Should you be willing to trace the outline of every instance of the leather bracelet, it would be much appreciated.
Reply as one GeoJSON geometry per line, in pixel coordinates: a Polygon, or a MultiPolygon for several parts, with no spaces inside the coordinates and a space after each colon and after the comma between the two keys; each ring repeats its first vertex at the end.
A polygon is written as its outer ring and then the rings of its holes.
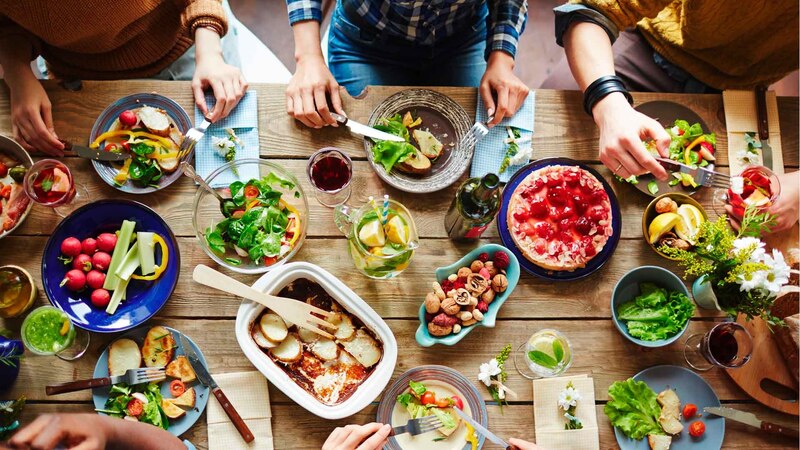
{"type": "Polygon", "coordinates": [[[626,88],[621,78],[614,75],[607,75],[599,78],[590,84],[584,92],[584,110],[588,115],[593,116],[592,110],[595,104],[608,95],[615,92],[619,92],[623,94],[631,105],[633,104],[633,98],[626,88]]]}

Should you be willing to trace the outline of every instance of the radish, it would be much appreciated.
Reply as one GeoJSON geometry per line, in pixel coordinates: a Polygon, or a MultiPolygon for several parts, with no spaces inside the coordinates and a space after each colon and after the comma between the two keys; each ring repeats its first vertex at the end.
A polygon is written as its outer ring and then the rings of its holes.
{"type": "Polygon", "coordinates": [[[710,143],[704,142],[700,145],[700,149],[697,154],[702,158],[707,161],[715,161],[715,157],[713,155],[714,150],[713,145],[712,147],[710,143]]]}
{"type": "Polygon", "coordinates": [[[89,272],[92,268],[92,257],[88,255],[84,254],[79,254],[73,261],[72,268],[77,270],[81,270],[84,272],[89,272]]]}
{"type": "Polygon", "coordinates": [[[97,245],[99,250],[103,252],[109,253],[113,252],[116,245],[117,239],[117,235],[110,233],[101,233],[97,238],[97,245]]]}
{"type": "Polygon", "coordinates": [[[128,127],[132,127],[136,124],[138,120],[136,115],[132,110],[127,110],[120,113],[119,118],[120,123],[124,126],[128,127]]]}
{"type": "Polygon", "coordinates": [[[111,257],[107,252],[99,251],[92,256],[92,263],[95,269],[103,272],[107,271],[111,261],[111,257]]]}
{"type": "Polygon", "coordinates": [[[82,270],[74,269],[67,272],[64,278],[60,284],[61,287],[66,286],[66,288],[74,292],[77,292],[83,289],[86,285],[86,276],[82,270]]]}
{"type": "Polygon", "coordinates": [[[91,302],[95,307],[102,308],[106,307],[110,301],[110,296],[109,292],[105,289],[99,288],[100,289],[95,289],[92,293],[90,298],[91,302]]]}
{"type": "Polygon", "coordinates": [[[95,269],[90,271],[86,276],[86,282],[90,289],[98,289],[102,288],[102,286],[105,280],[105,274],[100,271],[95,269]]]}
{"type": "Polygon", "coordinates": [[[93,255],[97,250],[97,243],[96,239],[90,237],[85,239],[81,243],[81,247],[82,253],[89,255],[93,255]]]}
{"type": "Polygon", "coordinates": [[[60,249],[62,254],[68,257],[75,257],[79,255],[82,251],[82,247],[81,243],[77,238],[73,237],[68,237],[62,241],[60,249]]]}

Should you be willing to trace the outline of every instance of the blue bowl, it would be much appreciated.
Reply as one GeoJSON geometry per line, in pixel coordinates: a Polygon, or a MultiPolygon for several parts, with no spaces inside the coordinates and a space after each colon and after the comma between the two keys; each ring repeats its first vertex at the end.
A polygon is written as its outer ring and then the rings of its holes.
{"type": "MultiPolygon", "coordinates": [[[[180,270],[180,258],[178,244],[172,231],[164,220],[153,210],[138,202],[127,200],[100,200],[86,205],[76,210],[59,224],[47,242],[43,254],[41,272],[44,291],[52,305],[64,311],[75,325],[85,330],[103,333],[112,333],[131,329],[151,318],[164,306],[176,287],[180,270]],[[158,233],[165,241],[169,251],[168,265],[161,277],[153,281],[134,280],[129,284],[126,297],[113,315],[107,314],[104,309],[94,307],[90,301],[90,289],[75,293],[59,285],[68,269],[59,259],[61,242],[72,235],[80,240],[106,232],[116,232],[124,219],[136,222],[135,231],[148,231],[158,233]]],[[[161,252],[156,250],[156,261],[160,261],[161,252]]]]}
{"type": "Polygon", "coordinates": [[[630,336],[626,324],[617,317],[617,310],[619,306],[632,300],[640,294],[639,283],[649,282],[667,290],[681,292],[691,299],[689,292],[681,279],[669,270],[656,266],[640,266],[625,273],[616,284],[612,292],[611,305],[612,319],[617,329],[629,340],[641,346],[653,348],[661,347],[671,344],[680,338],[688,328],[690,319],[679,332],[669,338],[655,341],[646,341],[630,336]]]}
{"type": "Polygon", "coordinates": [[[441,283],[451,274],[455,274],[459,268],[469,266],[482,253],[488,253],[491,259],[496,251],[503,251],[509,255],[509,265],[506,271],[508,282],[508,287],[503,293],[496,295],[495,299],[489,304],[489,308],[483,320],[462,329],[459,333],[441,337],[432,336],[428,331],[425,316],[426,312],[424,302],[420,305],[419,314],[420,325],[415,334],[416,341],[423,347],[429,347],[435,344],[452,345],[456,344],[477,326],[494,327],[499,309],[510,296],[518,282],[520,274],[520,265],[514,254],[503,246],[495,244],[486,244],[473,250],[456,262],[448,266],[437,268],[435,272],[437,281],[441,283]]]}

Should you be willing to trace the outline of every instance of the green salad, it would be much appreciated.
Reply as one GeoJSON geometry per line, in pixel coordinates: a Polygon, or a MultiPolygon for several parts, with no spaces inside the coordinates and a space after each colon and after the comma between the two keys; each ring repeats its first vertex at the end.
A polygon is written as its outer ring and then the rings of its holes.
{"type": "Polygon", "coordinates": [[[639,287],[641,294],[630,301],[619,306],[617,310],[617,317],[627,325],[629,336],[646,341],[654,341],[669,338],[680,332],[694,313],[694,304],[684,293],[663,289],[652,283],[641,283],[639,287]]]}
{"type": "Polygon", "coordinates": [[[665,434],[659,423],[659,418],[661,414],[661,408],[658,403],[656,393],[643,382],[628,379],[628,380],[614,382],[608,389],[609,402],[604,406],[604,412],[613,426],[618,428],[627,436],[636,440],[641,439],[648,435],[661,435],[665,434]]]}
{"type": "Polygon", "coordinates": [[[410,143],[410,135],[407,126],[403,124],[403,119],[400,114],[396,114],[392,117],[379,119],[374,128],[403,138],[405,142],[399,142],[379,140],[375,142],[372,148],[374,160],[382,165],[387,172],[391,171],[395,164],[404,161],[416,153],[417,149],[410,143]]]}
{"type": "Polygon", "coordinates": [[[168,418],[161,407],[162,397],[159,384],[155,383],[140,384],[132,386],[123,383],[112,386],[104,409],[99,409],[95,411],[107,414],[114,417],[123,418],[127,416],[135,417],[138,421],[151,424],[166,430],[169,425],[168,418]]]}
{"type": "Polygon", "coordinates": [[[425,385],[421,382],[409,381],[409,390],[397,396],[397,402],[407,409],[411,419],[415,419],[434,415],[441,420],[442,425],[438,430],[447,437],[458,427],[459,419],[451,410],[452,407],[458,407],[463,409],[463,402],[458,396],[437,398],[435,393],[427,389],[425,385]]]}

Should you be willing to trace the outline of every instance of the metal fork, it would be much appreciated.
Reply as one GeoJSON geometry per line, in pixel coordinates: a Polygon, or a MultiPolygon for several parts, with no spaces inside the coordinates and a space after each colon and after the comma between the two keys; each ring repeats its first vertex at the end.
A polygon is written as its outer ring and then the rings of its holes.
{"type": "Polygon", "coordinates": [[[438,429],[442,426],[442,421],[436,416],[433,415],[410,420],[403,426],[393,427],[391,435],[397,435],[405,433],[409,433],[410,435],[414,436],[438,429]]]}
{"type": "Polygon", "coordinates": [[[52,385],[46,386],[46,395],[52,395],[73,392],[86,389],[109,386],[121,383],[132,385],[150,382],[157,382],[165,379],[165,367],[145,367],[143,368],[129,369],[126,373],[122,375],[81,380],[74,381],[56,385],[52,385]]]}
{"type": "MultiPolygon", "coordinates": [[[[476,122],[461,139],[457,145],[457,148],[467,148],[474,147],[477,143],[480,140],[489,133],[489,129],[486,124],[479,121],[476,122]]],[[[487,119],[487,123],[491,121],[494,117],[490,117],[487,119]]]]}
{"type": "Polygon", "coordinates": [[[665,169],[675,172],[679,172],[688,174],[694,178],[697,183],[701,185],[725,189],[730,187],[731,179],[729,175],[717,172],[704,168],[693,168],[684,164],[680,163],[676,161],[660,157],[654,157],[665,169]]]}
{"type": "Polygon", "coordinates": [[[207,129],[211,124],[210,120],[205,116],[203,122],[199,125],[188,130],[183,139],[178,155],[179,163],[188,159],[193,151],[195,146],[200,139],[202,139],[207,129]]]}

